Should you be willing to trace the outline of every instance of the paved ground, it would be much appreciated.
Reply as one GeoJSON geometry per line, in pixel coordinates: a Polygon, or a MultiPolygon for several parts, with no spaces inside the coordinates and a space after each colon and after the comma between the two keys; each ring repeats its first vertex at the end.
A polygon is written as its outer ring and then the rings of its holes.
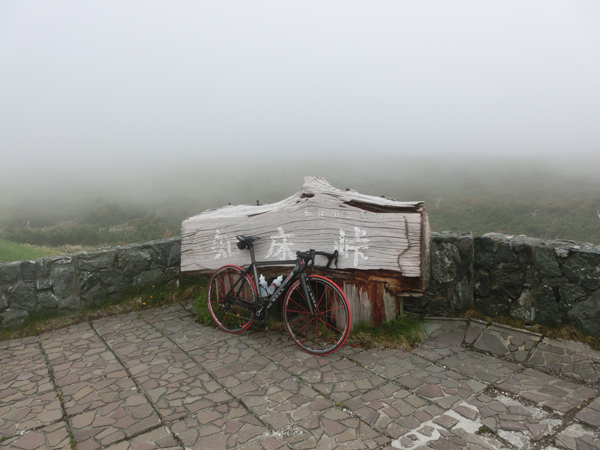
{"type": "Polygon", "coordinates": [[[539,335],[474,321],[469,324],[461,320],[428,320],[427,325],[428,341],[411,352],[392,350],[364,350],[347,346],[334,355],[318,358],[298,350],[287,335],[260,332],[234,336],[194,323],[188,304],[124,315],[78,325],[36,337],[0,342],[0,449],[149,449],[219,449],[231,448],[265,450],[326,448],[363,449],[450,449],[553,448],[586,449],[600,448],[600,354],[572,343],[544,339],[539,335]]]}

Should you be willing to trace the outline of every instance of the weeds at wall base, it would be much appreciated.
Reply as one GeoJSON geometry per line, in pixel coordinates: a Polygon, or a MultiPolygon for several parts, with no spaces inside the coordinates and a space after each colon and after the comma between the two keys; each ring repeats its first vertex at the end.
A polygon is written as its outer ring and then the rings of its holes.
{"type": "Polygon", "coordinates": [[[355,324],[347,341],[347,345],[370,348],[377,347],[394,348],[406,350],[411,348],[417,343],[422,341],[424,337],[422,327],[423,321],[420,317],[410,314],[397,317],[394,321],[384,322],[377,326],[371,326],[365,323],[355,324]]]}
{"type": "Polygon", "coordinates": [[[179,287],[174,283],[168,286],[164,285],[151,285],[127,289],[118,300],[108,301],[89,308],[84,308],[69,315],[61,315],[52,312],[43,314],[33,313],[29,316],[23,326],[14,330],[0,330],[0,340],[5,340],[37,335],[69,326],[79,323],[131,312],[137,312],[147,309],[167,306],[172,304],[190,300],[206,289],[206,280],[202,278],[181,277],[179,287]]]}

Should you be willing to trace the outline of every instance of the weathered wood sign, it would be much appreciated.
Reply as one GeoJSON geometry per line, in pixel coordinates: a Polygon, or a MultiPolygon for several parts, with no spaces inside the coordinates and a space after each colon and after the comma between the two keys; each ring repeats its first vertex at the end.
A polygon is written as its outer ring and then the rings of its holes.
{"type": "Polygon", "coordinates": [[[429,249],[430,233],[427,215],[422,202],[401,202],[386,198],[364,195],[352,190],[341,191],[329,185],[325,179],[317,177],[306,177],[301,190],[292,196],[277,203],[257,206],[239,205],[205,211],[184,221],[182,225],[182,250],[181,271],[191,274],[209,274],[224,264],[246,265],[251,261],[247,251],[237,249],[235,236],[240,234],[258,236],[262,238],[254,243],[257,261],[272,261],[275,267],[278,261],[295,259],[295,252],[311,249],[328,252],[339,251],[338,270],[328,271],[328,277],[347,283],[385,282],[385,290],[396,295],[403,294],[420,295],[427,286],[429,275],[429,249]]]}

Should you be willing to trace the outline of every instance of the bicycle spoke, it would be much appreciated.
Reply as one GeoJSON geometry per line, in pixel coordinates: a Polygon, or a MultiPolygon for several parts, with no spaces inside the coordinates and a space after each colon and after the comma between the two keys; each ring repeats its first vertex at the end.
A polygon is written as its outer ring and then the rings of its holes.
{"type": "Polygon", "coordinates": [[[308,285],[316,299],[316,308],[313,314],[308,314],[304,306],[306,298],[302,291],[299,281],[294,284],[286,296],[284,303],[284,318],[289,334],[299,347],[310,353],[317,354],[328,354],[338,349],[345,341],[349,332],[350,314],[347,301],[341,291],[335,284],[323,277],[310,274],[307,278],[308,285]]]}
{"type": "MultiPolygon", "coordinates": [[[[311,319],[308,323],[298,330],[297,336],[298,335],[300,335],[303,329],[307,327],[308,326],[309,328],[307,329],[310,330],[310,325],[311,325],[313,321],[311,317],[311,319]]],[[[308,331],[307,332],[307,338],[308,336],[308,331]]]]}
{"type": "MultiPolygon", "coordinates": [[[[295,301],[293,301],[294,304],[300,308],[303,308],[303,306],[299,303],[295,301]]],[[[304,309],[303,312],[309,314],[310,312],[306,309],[304,309]]]]}
{"type": "Polygon", "coordinates": [[[343,331],[343,330],[338,329],[334,326],[330,324],[328,324],[324,321],[322,319],[318,319],[326,326],[324,327],[329,327],[335,330],[340,333],[344,332],[343,331]]]}
{"type": "Polygon", "coordinates": [[[243,274],[242,269],[236,266],[223,266],[214,273],[209,283],[208,298],[208,304],[210,313],[217,326],[223,330],[232,333],[238,333],[247,329],[252,323],[252,316],[249,310],[238,305],[227,304],[226,294],[242,275],[245,277],[240,284],[236,297],[246,301],[251,304],[254,300],[255,292],[254,286],[248,276],[243,274]]]}
{"type": "MultiPolygon", "coordinates": [[[[323,322],[326,330],[330,336],[331,340],[335,342],[336,340],[331,333],[327,327],[327,324],[326,323],[321,320],[321,322],[323,322]]],[[[341,332],[340,330],[336,330],[336,331],[341,332]]]]}
{"type": "Polygon", "coordinates": [[[313,318],[310,316],[309,316],[305,318],[299,318],[288,322],[291,324],[296,323],[297,323],[301,321],[309,320],[313,318]]]}

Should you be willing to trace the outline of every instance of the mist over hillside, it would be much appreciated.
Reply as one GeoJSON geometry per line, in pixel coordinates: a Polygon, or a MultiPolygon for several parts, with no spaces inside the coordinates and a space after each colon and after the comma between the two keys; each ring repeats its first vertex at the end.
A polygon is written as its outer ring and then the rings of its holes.
{"type": "Polygon", "coordinates": [[[340,189],[350,188],[369,195],[383,195],[401,200],[424,200],[433,231],[460,230],[481,233],[496,231],[537,237],[581,240],[600,243],[600,179],[596,176],[598,164],[591,158],[589,164],[497,157],[397,157],[370,155],[362,158],[338,159],[293,158],[299,161],[252,162],[251,158],[226,163],[209,160],[182,168],[175,164],[158,167],[152,165],[118,169],[64,173],[9,175],[0,181],[0,228],[5,239],[52,246],[47,233],[61,234],[52,238],[55,244],[113,244],[178,235],[181,221],[206,209],[232,204],[272,203],[292,195],[301,187],[305,175],[323,176],[331,184],[340,189]]]}

